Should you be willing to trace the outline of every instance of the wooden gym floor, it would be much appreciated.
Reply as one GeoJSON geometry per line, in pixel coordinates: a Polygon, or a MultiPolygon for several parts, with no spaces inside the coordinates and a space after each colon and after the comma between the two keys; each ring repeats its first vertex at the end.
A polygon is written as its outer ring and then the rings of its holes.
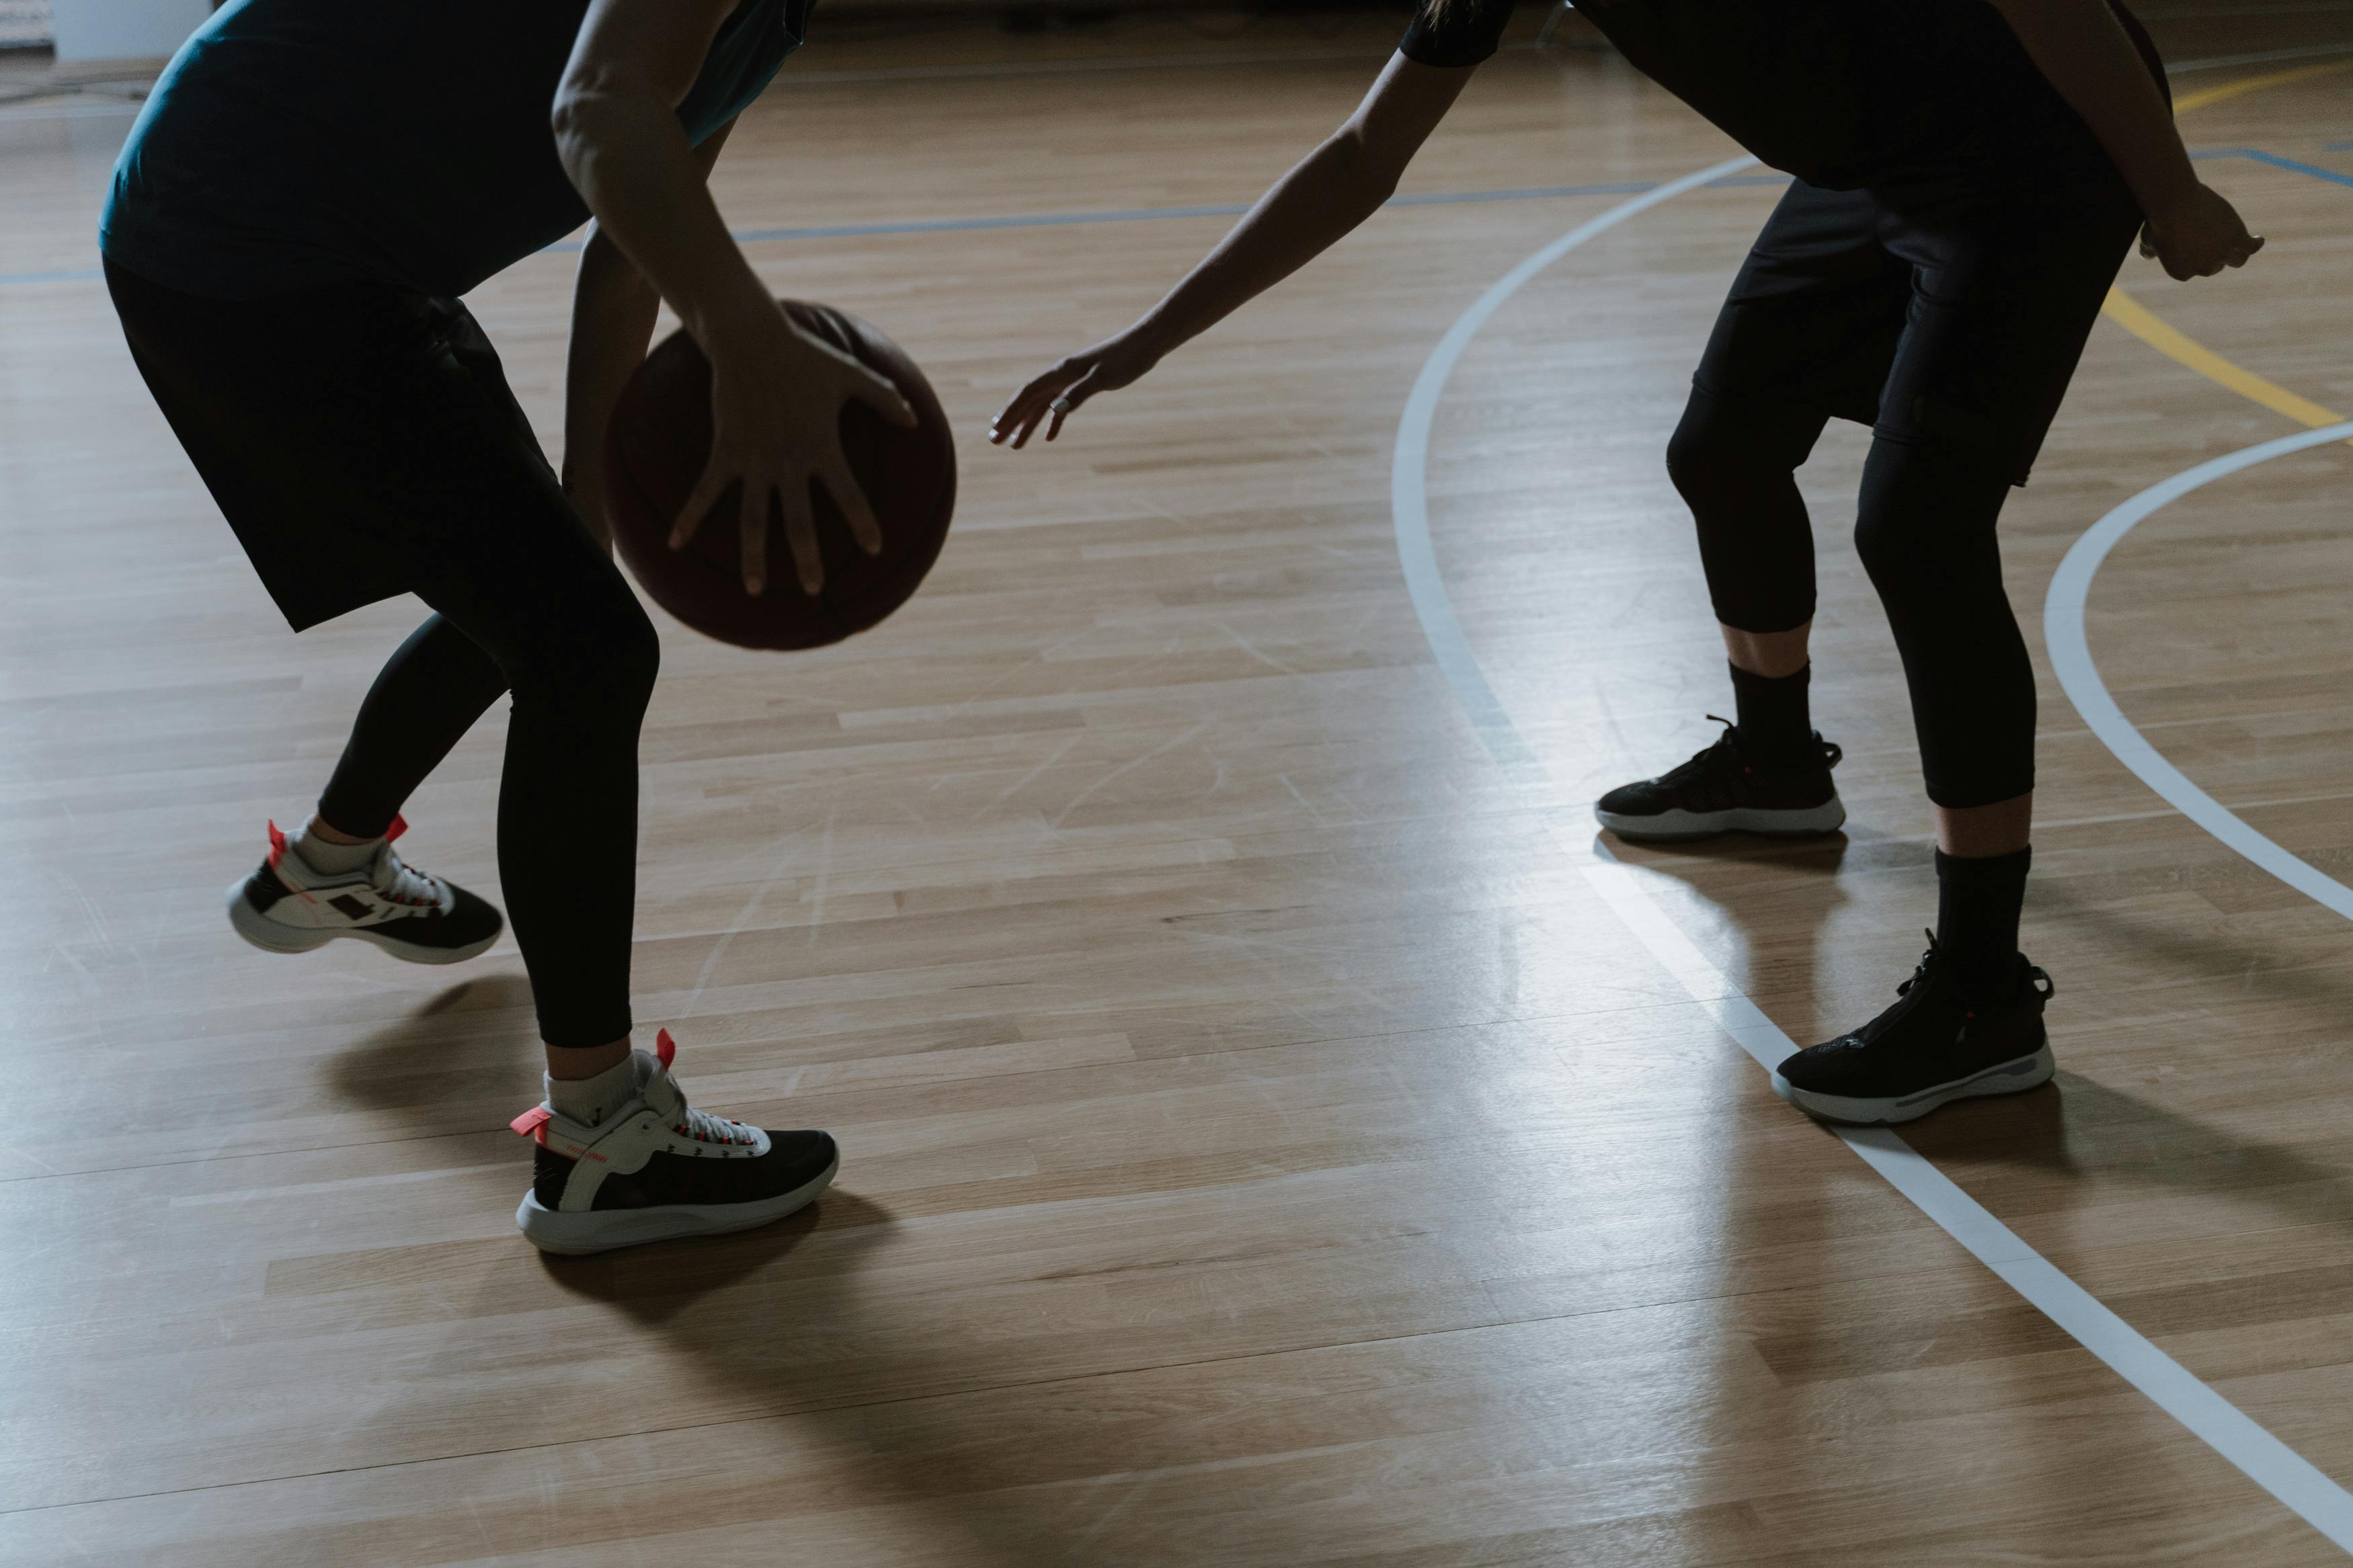
{"type": "MultiPolygon", "coordinates": [[[[841,1136],[843,1179],[816,1210],[763,1234],[565,1263],[543,1260],[512,1228],[528,1163],[503,1124],[537,1094],[529,999],[511,945],[457,974],[401,968],[372,952],[271,960],[233,940],[216,900],[319,787],[366,680],[418,611],[395,603],[290,637],[136,380],[90,268],[97,195],[127,114],[88,95],[0,108],[0,807],[7,868],[0,984],[16,1075],[0,1151],[0,1563],[31,1563],[1653,1564],[2325,1563],[2329,1539],[2031,1305],[1835,1138],[1799,1118],[1602,890],[1627,888],[1800,1042],[1863,1019],[1908,971],[1933,906],[1927,823],[1892,644],[1843,536],[1864,435],[1836,426],[1804,477],[1821,521],[1818,716],[1847,750],[1843,840],[1658,853],[1596,842],[1585,802],[1704,744],[1727,697],[1687,527],[1658,460],[1716,298],[1775,192],[1757,178],[1693,190],[1596,237],[1519,290],[1470,344],[1435,413],[1427,496],[1440,582],[1535,769],[1499,766],[1433,658],[1399,572],[1390,462],[1409,391],[1448,325],[1514,264],[1568,228],[1733,149],[1603,53],[1514,47],[1488,67],[1410,177],[1407,205],[1040,451],[987,449],[987,415],[1041,363],[1128,321],[1228,220],[1159,211],[1242,203],[1347,110],[1395,37],[1388,21],[1130,20],[1033,36],[828,32],[749,115],[716,180],[739,229],[833,231],[750,245],[776,286],[873,316],[927,363],[966,438],[960,529],[926,592],[876,634],[813,656],[751,656],[672,627],[648,740],[636,993],[706,1105],[841,1136]]],[[[2325,1476],[2353,1483],[2353,927],[2167,806],[2094,736],[2044,668],[2042,818],[2027,942],[2057,979],[2055,1087],[1945,1112],[1908,1136],[1970,1200],[2325,1476]]],[[[2006,531],[2011,591],[2042,661],[2044,592],[2069,543],[2121,500],[2197,463],[2353,410],[2353,8],[2150,6],[2175,59],[2274,56],[2183,73],[2184,133],[2271,247],[2242,275],[2181,287],[2135,259],[2073,395],[2006,531]]],[[[2347,638],[2353,448],[2333,444],[2223,479],[2149,516],[2092,584],[2087,641],[2124,713],[2195,783],[2311,866],[2353,877],[2353,658],[2347,638]]],[[[412,803],[415,858],[494,894],[495,715],[412,803]]],[[[474,299],[553,447],[569,260],[524,262],[474,299]]]]}

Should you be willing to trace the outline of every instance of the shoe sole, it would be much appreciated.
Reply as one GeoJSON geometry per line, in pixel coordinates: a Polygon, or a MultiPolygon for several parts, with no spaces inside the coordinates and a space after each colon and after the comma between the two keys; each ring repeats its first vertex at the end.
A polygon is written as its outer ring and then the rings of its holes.
{"type": "Polygon", "coordinates": [[[1819,1120],[1844,1124],[1887,1125],[1911,1122],[1956,1100],[2021,1093],[2048,1082],[2056,1071],[2054,1056],[2047,1042],[2034,1052],[1963,1078],[1896,1098],[1880,1099],[1830,1095],[1798,1088],[1777,1070],[1772,1080],[1775,1091],[1788,1102],[1819,1120]]]}
{"type": "Polygon", "coordinates": [[[298,953],[314,951],[337,939],[363,940],[405,962],[437,965],[459,963],[480,955],[494,945],[500,933],[458,948],[434,949],[401,942],[369,927],[338,931],[286,926],[254,910],[245,897],[246,880],[230,885],[225,901],[232,929],[251,946],[275,953],[298,953]]]}
{"type": "Polygon", "coordinates": [[[1799,809],[1734,808],[1710,814],[1680,810],[1641,816],[1617,814],[1595,808],[1596,818],[1603,827],[1628,840],[1669,841],[1708,837],[1736,830],[1777,837],[1810,837],[1829,834],[1841,828],[1847,817],[1841,802],[1835,797],[1820,806],[1799,809]]]}
{"type": "Polygon", "coordinates": [[[756,1228],[783,1218],[811,1204],[829,1186],[839,1170],[839,1154],[819,1175],[790,1192],[754,1203],[708,1205],[681,1205],[601,1211],[565,1212],[547,1209],[528,1191],[515,1215],[523,1237],[543,1251],[564,1256],[587,1255],[671,1238],[723,1235],[756,1228]]]}

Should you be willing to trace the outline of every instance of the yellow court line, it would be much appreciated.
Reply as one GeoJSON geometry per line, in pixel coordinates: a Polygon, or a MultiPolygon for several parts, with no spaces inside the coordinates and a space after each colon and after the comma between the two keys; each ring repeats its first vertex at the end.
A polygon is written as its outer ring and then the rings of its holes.
{"type": "Polygon", "coordinates": [[[2303,397],[2230,361],[2178,331],[2123,292],[2112,288],[2103,307],[2103,313],[2151,346],[2190,369],[2252,401],[2307,426],[2315,427],[2345,422],[2347,416],[2303,397]]]}
{"type": "Polygon", "coordinates": [[[2245,94],[2318,76],[2353,68],[2353,59],[2344,59],[2293,68],[2241,79],[2186,95],[2176,100],[2173,112],[2177,115],[2245,94]]]}
{"type": "MultiPolygon", "coordinates": [[[[2346,416],[2301,396],[2227,359],[2179,331],[2115,287],[2109,289],[2101,313],[2155,349],[2221,385],[2264,407],[2312,428],[2343,422],[2346,416]]],[[[2353,58],[2255,76],[2184,96],[2175,102],[2176,115],[2241,95],[2353,68],[2353,58]]]]}

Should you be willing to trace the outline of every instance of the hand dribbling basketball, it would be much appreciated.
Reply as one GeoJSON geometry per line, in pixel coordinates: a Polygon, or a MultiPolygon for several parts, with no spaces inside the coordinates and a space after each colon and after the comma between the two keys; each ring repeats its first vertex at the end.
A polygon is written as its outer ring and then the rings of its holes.
{"type": "Polygon", "coordinates": [[[847,522],[857,545],[870,557],[881,553],[883,536],[870,502],[850,468],[839,434],[839,412],[856,399],[903,430],[916,428],[918,414],[894,384],[849,354],[800,331],[777,309],[713,340],[728,346],[712,356],[712,444],[701,479],[676,516],[668,537],[669,549],[682,550],[732,492],[742,539],[742,581],[744,591],[756,597],[766,590],[769,525],[779,518],[799,586],[810,597],[822,591],[825,576],[810,500],[810,480],[822,484],[847,522]]]}

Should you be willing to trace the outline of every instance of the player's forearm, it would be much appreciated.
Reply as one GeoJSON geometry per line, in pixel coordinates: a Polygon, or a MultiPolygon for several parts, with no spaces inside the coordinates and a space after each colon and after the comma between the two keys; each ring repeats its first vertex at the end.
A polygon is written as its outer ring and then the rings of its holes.
{"type": "Polygon", "coordinates": [[[2038,68],[2099,139],[2147,216],[2159,220],[2196,193],[2198,183],[2165,100],[2136,47],[2104,0],[1993,0],[2038,68]]]}
{"type": "Polygon", "coordinates": [[[1325,142],[1276,183],[1200,263],[1131,330],[1155,353],[1163,354],[1196,336],[1311,261],[1361,224],[1394,194],[1398,172],[1367,156],[1355,139],[1345,132],[1325,142]]]}
{"type": "Polygon", "coordinates": [[[622,87],[606,89],[590,81],[560,98],[554,119],[558,150],[565,169],[605,234],[678,314],[707,352],[743,324],[762,324],[776,315],[773,300],[728,233],[673,108],[653,95],[622,87]]]}
{"type": "Polygon", "coordinates": [[[644,360],[659,309],[658,291],[599,229],[584,250],[575,284],[566,370],[563,480],[599,538],[606,529],[601,511],[601,454],[613,410],[628,379],[644,360]]]}

